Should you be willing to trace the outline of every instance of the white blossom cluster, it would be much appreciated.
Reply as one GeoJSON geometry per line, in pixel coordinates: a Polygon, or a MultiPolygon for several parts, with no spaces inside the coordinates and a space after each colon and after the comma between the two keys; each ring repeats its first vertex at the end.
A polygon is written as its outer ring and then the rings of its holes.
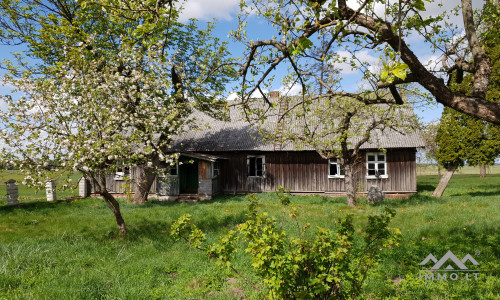
{"type": "MultiPolygon", "coordinates": [[[[168,152],[172,137],[181,133],[185,128],[193,108],[215,114],[225,105],[221,96],[225,89],[224,84],[231,71],[229,67],[220,67],[226,55],[225,45],[210,39],[210,30],[198,30],[194,24],[172,24],[170,16],[156,12],[152,22],[147,9],[127,12],[130,18],[119,18],[116,12],[105,10],[101,27],[77,37],[66,35],[64,23],[57,28],[59,36],[54,37],[54,45],[48,45],[56,48],[65,42],[63,58],[23,72],[19,77],[19,67],[3,77],[4,84],[12,85],[25,94],[19,100],[9,95],[1,97],[8,105],[8,109],[0,113],[0,142],[4,144],[1,155],[2,162],[18,167],[26,173],[26,183],[40,186],[54,175],[53,168],[64,171],[77,170],[91,177],[100,172],[113,172],[116,167],[124,164],[131,165],[148,163],[153,155],[172,165],[179,157],[168,152]],[[173,87],[173,69],[183,86],[173,87]],[[151,21],[150,27],[144,26],[151,21]]],[[[80,27],[90,26],[85,19],[80,27]]],[[[33,54],[37,47],[31,45],[30,50],[33,54]]],[[[89,14],[93,11],[82,11],[89,14]]]]}

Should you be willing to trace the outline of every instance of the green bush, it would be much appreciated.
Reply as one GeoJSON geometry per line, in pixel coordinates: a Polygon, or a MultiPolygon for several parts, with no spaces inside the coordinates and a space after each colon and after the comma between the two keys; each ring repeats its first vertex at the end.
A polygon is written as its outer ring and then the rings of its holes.
{"type": "MultiPolygon", "coordinates": [[[[381,250],[396,244],[400,234],[399,230],[387,227],[395,213],[388,209],[381,216],[369,216],[368,224],[363,230],[364,243],[356,242],[352,216],[348,216],[338,222],[333,230],[319,227],[313,235],[309,233],[310,225],[299,226],[295,209],[290,210],[289,215],[297,225],[299,235],[293,236],[283,229],[283,220],[280,224],[274,218],[270,218],[266,213],[259,213],[257,209],[258,204],[256,195],[249,195],[248,199],[250,203],[247,221],[238,225],[221,238],[218,243],[207,245],[204,233],[191,222],[191,216],[186,214],[179,218],[171,227],[171,235],[178,239],[182,238],[194,247],[204,251],[220,265],[233,271],[255,289],[266,299],[330,299],[334,297],[340,299],[354,298],[359,295],[371,268],[377,264],[381,250]],[[231,262],[237,248],[236,242],[242,240],[246,246],[245,252],[250,255],[254,271],[262,278],[261,285],[254,283],[238,271],[231,262]]],[[[291,202],[283,188],[276,193],[284,208],[291,202]]]]}

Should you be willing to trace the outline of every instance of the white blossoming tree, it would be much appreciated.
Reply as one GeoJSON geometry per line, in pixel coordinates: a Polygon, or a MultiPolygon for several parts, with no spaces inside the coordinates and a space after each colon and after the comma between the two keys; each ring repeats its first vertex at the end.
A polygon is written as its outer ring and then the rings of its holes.
{"type": "Polygon", "coordinates": [[[4,77],[4,84],[14,85],[16,90],[23,93],[22,97],[3,96],[3,101],[7,102],[9,108],[1,113],[0,141],[4,144],[1,159],[25,172],[27,183],[39,185],[65,171],[78,170],[93,182],[94,187],[114,214],[120,233],[126,233],[127,229],[118,202],[106,188],[105,175],[123,165],[143,165],[145,183],[160,162],[175,163],[176,156],[167,153],[170,138],[182,130],[192,109],[198,109],[217,116],[225,106],[221,96],[226,82],[232,75],[231,64],[226,60],[227,52],[224,44],[211,37],[211,24],[202,30],[194,23],[184,24],[177,22],[180,4],[170,1],[116,1],[112,0],[80,1],[27,1],[2,1],[0,25],[1,40],[5,43],[23,44],[26,50],[17,56],[17,61],[5,63],[9,71],[4,77]],[[57,174],[46,166],[50,163],[58,169],[57,174]]]}

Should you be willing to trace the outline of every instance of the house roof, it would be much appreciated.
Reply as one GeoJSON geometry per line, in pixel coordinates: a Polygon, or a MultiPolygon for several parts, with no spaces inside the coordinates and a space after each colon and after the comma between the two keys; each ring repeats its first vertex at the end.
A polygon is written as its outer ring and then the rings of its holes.
{"type": "Polygon", "coordinates": [[[227,159],[222,157],[213,155],[199,153],[189,152],[183,152],[182,151],[181,156],[201,160],[214,162],[218,160],[220,160],[227,159]]]}
{"type": "MultiPolygon", "coordinates": [[[[253,126],[244,120],[241,112],[237,108],[233,107],[229,111],[229,121],[223,121],[214,119],[200,112],[197,112],[192,116],[196,119],[195,123],[199,128],[186,131],[182,135],[175,137],[171,151],[182,152],[206,152],[215,151],[219,152],[232,151],[275,151],[275,146],[273,141],[265,140],[257,127],[253,126]]],[[[415,148],[424,146],[424,143],[418,131],[408,132],[403,132],[388,128],[382,130],[375,130],[370,140],[362,145],[360,149],[415,148]]],[[[299,149],[290,143],[281,146],[280,151],[287,151],[314,150],[313,148],[303,148],[299,149]]],[[[267,119],[263,124],[271,130],[275,130],[278,118],[275,116],[267,119]]]]}

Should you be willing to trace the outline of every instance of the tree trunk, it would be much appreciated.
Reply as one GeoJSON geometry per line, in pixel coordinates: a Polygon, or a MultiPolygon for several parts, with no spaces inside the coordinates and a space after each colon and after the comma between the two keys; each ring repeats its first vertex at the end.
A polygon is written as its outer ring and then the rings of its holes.
{"type": "Polygon", "coordinates": [[[156,177],[156,174],[154,168],[159,165],[159,158],[156,156],[151,159],[152,163],[152,166],[148,166],[145,164],[138,166],[138,176],[136,180],[133,202],[136,204],[143,204],[147,201],[150,189],[156,177]]]}
{"type": "Polygon", "coordinates": [[[482,178],[486,177],[486,165],[482,164],[480,167],[480,177],[482,178]]]}
{"type": "Polygon", "coordinates": [[[346,162],[344,166],[345,170],[345,188],[347,196],[347,202],[348,206],[353,207],[357,206],[356,205],[356,179],[355,181],[353,171],[353,167],[351,163],[346,162]]]}
{"type": "Polygon", "coordinates": [[[138,166],[138,176],[136,180],[135,190],[134,192],[133,203],[138,204],[143,204],[147,201],[150,189],[156,177],[156,175],[153,168],[149,167],[145,165],[140,165],[142,166],[138,166]]]}
{"type": "Polygon", "coordinates": [[[127,233],[126,225],[121,213],[118,201],[114,197],[114,196],[109,193],[106,188],[106,178],[105,176],[106,172],[101,170],[96,173],[95,176],[91,176],[95,188],[97,193],[103,197],[105,203],[108,207],[114,214],[119,231],[122,235],[127,233]]]}
{"type": "Polygon", "coordinates": [[[109,209],[113,212],[113,213],[115,217],[117,225],[121,234],[126,234],[127,232],[125,222],[121,214],[121,213],[118,201],[108,192],[104,191],[100,193],[109,209]]]}
{"type": "Polygon", "coordinates": [[[453,165],[449,167],[441,178],[438,185],[434,191],[432,195],[434,197],[441,197],[445,190],[452,176],[458,167],[458,165],[453,165]]]}

